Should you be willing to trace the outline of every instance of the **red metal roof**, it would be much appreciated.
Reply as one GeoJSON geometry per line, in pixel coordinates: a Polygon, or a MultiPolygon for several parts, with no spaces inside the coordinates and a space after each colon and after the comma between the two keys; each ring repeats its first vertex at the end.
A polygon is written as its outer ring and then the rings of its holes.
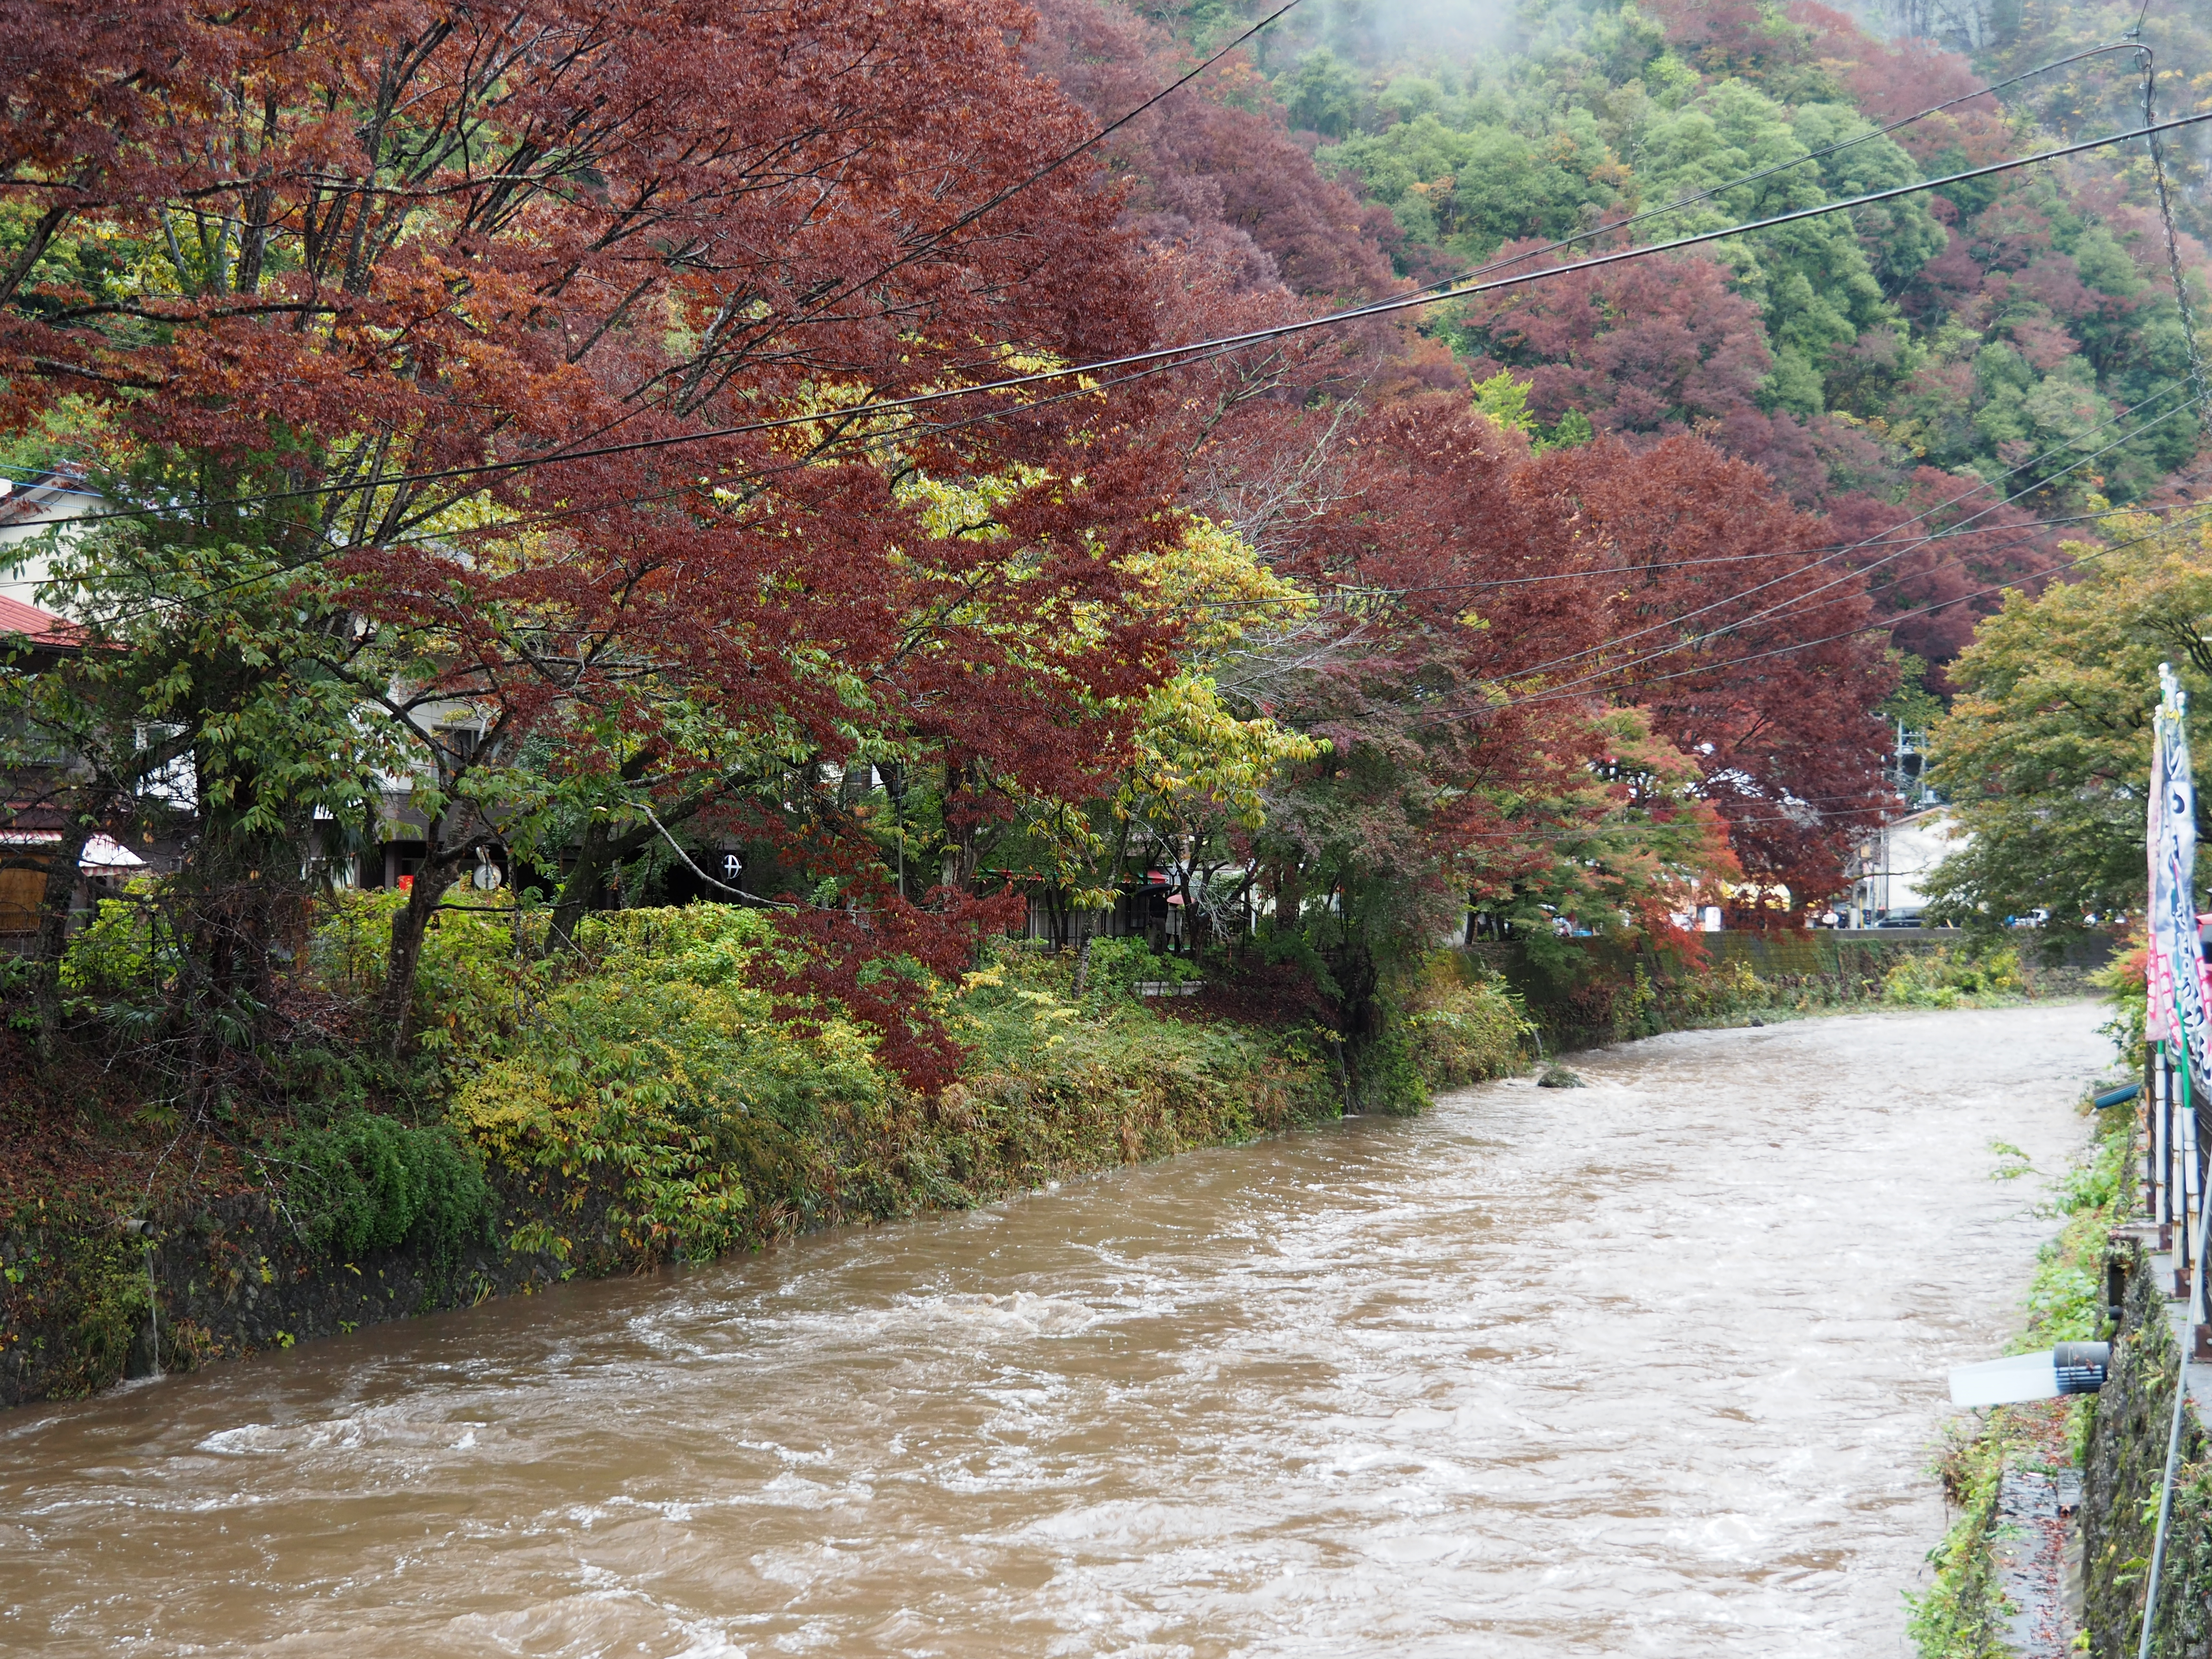
{"type": "Polygon", "coordinates": [[[0,635],[21,635],[33,640],[52,639],[58,642],[67,638],[73,631],[65,619],[0,594],[0,635]]]}

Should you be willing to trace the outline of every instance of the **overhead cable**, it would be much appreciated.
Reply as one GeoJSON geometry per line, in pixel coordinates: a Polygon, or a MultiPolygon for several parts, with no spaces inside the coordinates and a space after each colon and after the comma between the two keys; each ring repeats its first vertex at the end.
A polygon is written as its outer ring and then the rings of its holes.
{"type": "MultiPolygon", "coordinates": [[[[1893,629],[1897,623],[1997,594],[2076,568],[2155,539],[2155,534],[2148,534],[2106,547],[2093,549],[2078,556],[2017,578],[1886,616],[1837,633],[1807,641],[1800,641],[1754,653],[1640,678],[1634,683],[1638,688],[1681,678],[1725,672],[1742,665],[1808,650],[1867,633],[1893,629]]],[[[1587,701],[1589,694],[1555,687],[1541,692],[1505,698],[1499,708],[1518,708],[1559,701],[1587,701]]]]}
{"type": "MultiPolygon", "coordinates": [[[[503,460],[496,459],[348,483],[258,493],[201,503],[85,515],[79,522],[202,511],[210,507],[245,505],[519,472],[550,465],[865,418],[1066,381],[1116,370],[1150,366],[1176,368],[1241,348],[1455,299],[1470,297],[1747,234],[2002,174],[2212,120],[2208,111],[1925,180],[1528,272],[1382,301],[1320,316],[1048,370],[831,409],[503,460]]],[[[997,412],[1000,417],[1025,411],[1018,406],[997,412]]]]}
{"type": "MultiPolygon", "coordinates": [[[[1569,665],[1735,603],[1832,563],[1876,538],[1870,537],[1751,586],[1722,597],[1696,609],[1571,653],[1538,664],[1521,672],[1522,677],[1569,665]]],[[[2085,465],[2130,442],[2157,425],[2197,406],[2194,397],[2154,416],[2099,449],[2080,458],[2073,465],[2085,465]]],[[[1936,538],[1930,535],[1899,545],[1869,564],[1857,567],[1813,592],[1822,592],[1892,562],[1936,538]]],[[[1949,530],[1955,532],[2042,487],[2047,480],[2040,480],[1988,505],[1949,530]]],[[[1998,477],[2009,477],[2045,463],[2058,454],[2076,449],[2072,441],[2028,459],[1998,477]]],[[[2124,410],[2089,430],[2094,433],[2122,421],[2172,393],[2161,392],[2124,410]]],[[[1905,522],[1909,524],[1949,506],[1958,505],[1990,486],[1979,481],[1974,488],[1930,507],[1905,522]]],[[[1737,628],[1772,613],[1767,611],[1729,624],[1737,628]]],[[[1668,650],[1682,649],[1698,641],[1685,641],[1662,648],[1668,650]]],[[[1881,534],[1892,535],[1897,526],[1881,534]]]]}

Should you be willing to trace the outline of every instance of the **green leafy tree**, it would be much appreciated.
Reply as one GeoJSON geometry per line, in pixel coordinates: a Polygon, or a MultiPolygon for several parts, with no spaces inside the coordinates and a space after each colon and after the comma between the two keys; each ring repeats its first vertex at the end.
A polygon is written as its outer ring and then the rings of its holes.
{"type": "MultiPolygon", "coordinates": [[[[1995,927],[2009,917],[2048,909],[2051,934],[2060,939],[2142,908],[2147,882],[2144,844],[2152,714],[2160,662],[2171,662],[2201,708],[2212,682],[2212,523],[2162,525],[2146,516],[2114,521],[2115,545],[2088,565],[2081,581],[2051,586],[2039,598],[2014,592],[1948,671],[1960,692],[1933,737],[1932,780],[1948,793],[1969,843],[1939,866],[1934,878],[1938,912],[1970,927],[1995,927]]],[[[2212,785],[2212,733],[2199,730],[2194,749],[2200,799],[2212,785]]]]}
{"type": "MultiPolygon", "coordinates": [[[[1869,125],[1850,110],[1817,105],[1792,114],[1753,86],[1722,82],[1690,106],[1655,118],[1645,131],[1639,170],[1649,199],[1658,204],[1719,189],[1717,196],[1658,222],[1654,235],[1681,235],[1818,204],[1840,190],[1879,188],[1917,176],[1910,158],[1890,140],[1875,140],[1820,164],[1802,161],[1813,149],[1868,131],[1869,125]],[[1723,189],[1731,180],[1772,169],[1769,177],[1723,189]]],[[[1805,221],[1717,246],[1763,307],[1777,362],[1767,389],[1773,401],[1802,415],[1815,414],[1826,405],[1825,380],[1831,354],[1854,344],[1862,333],[1902,325],[1882,279],[1899,287],[1944,246],[1944,234],[1923,203],[1891,204],[1861,228],[1842,216],[1805,221]]]]}
{"type": "Polygon", "coordinates": [[[341,580],[271,548],[252,524],[150,539],[138,526],[123,523],[56,548],[41,593],[72,618],[60,653],[22,644],[0,668],[0,708],[9,723],[9,770],[47,781],[46,790],[20,790],[11,810],[26,821],[58,807],[65,829],[52,860],[40,952],[42,1035],[49,1041],[59,1018],[56,975],[78,853],[93,830],[190,829],[194,848],[184,871],[140,901],[164,908],[162,925],[181,946],[158,1008],[133,1015],[196,1089],[215,1083],[252,1046],[281,970],[305,933],[304,900],[355,836],[371,836],[385,776],[409,769],[413,726],[375,718],[366,694],[388,692],[396,665],[390,630],[366,628],[347,604],[341,580]]]}
{"type": "Polygon", "coordinates": [[[1325,46],[1309,55],[1287,78],[1279,90],[1293,125],[1328,137],[1342,137],[1352,129],[1358,113],[1360,83],[1355,70],[1325,46]]]}

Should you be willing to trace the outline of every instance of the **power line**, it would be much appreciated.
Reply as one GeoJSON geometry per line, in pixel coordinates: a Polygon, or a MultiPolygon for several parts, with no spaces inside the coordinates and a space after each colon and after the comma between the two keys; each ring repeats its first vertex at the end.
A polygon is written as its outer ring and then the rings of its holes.
{"type": "Polygon", "coordinates": [[[947,239],[975,223],[1016,196],[1047,179],[1201,76],[1298,5],[1303,0],[1290,0],[1242,32],[1230,42],[1172,82],[1036,171],[960,216],[919,245],[866,276],[845,284],[817,301],[811,308],[817,315],[870,287],[940,246],[947,239]]]}
{"type": "Polygon", "coordinates": [[[1854,137],[1834,143],[1658,208],[1643,210],[1625,219],[1601,225],[1505,259],[1497,260],[1430,286],[1437,289],[1597,239],[1636,224],[1667,216],[1740,188],[1884,137],[1947,110],[2071,64],[2112,52],[2130,52],[2148,56],[2148,49],[2137,42],[2124,40],[2097,46],[2042,65],[1942,102],[1854,137]]]}
{"type": "MultiPolygon", "coordinates": [[[[2087,49],[1993,82],[1864,133],[1619,221],[1611,222],[1504,259],[1494,260],[1415,291],[1443,296],[1469,279],[1615,234],[1637,224],[1671,215],[1733,191],[1884,137],[1941,112],[2067,65],[2115,52],[2136,52],[2148,59],[2151,52],[2137,40],[2130,39],[2087,49]]],[[[1196,79],[1295,8],[1302,0],[1291,0],[1257,21],[1191,70],[1058,157],[931,235],[926,242],[858,282],[847,284],[813,308],[817,312],[882,278],[1051,174],[1196,79]]],[[[2145,120],[2154,118],[2147,101],[2145,120]]]]}
{"type": "MultiPolygon", "coordinates": [[[[1906,520],[1858,544],[1828,543],[1806,547],[1691,559],[1583,568],[1512,578],[1487,579],[1477,581],[1394,586],[1334,584],[1341,591],[1389,597],[1507,588],[1559,580],[1588,580],[1697,567],[1741,563],[1784,556],[1802,556],[1888,546],[1892,532],[1915,520],[1906,520]]],[[[2099,512],[2035,520],[2027,524],[1974,529],[1962,524],[1910,539],[1910,549],[1960,536],[2002,534],[2007,529],[2027,532],[1990,550],[2002,552],[2025,544],[2046,529],[2135,514],[2192,510],[2203,504],[2191,502],[2112,507],[2099,512]]]]}
{"type": "MultiPolygon", "coordinates": [[[[2209,111],[1917,182],[1674,239],[1439,292],[1431,290],[1284,324],[989,381],[821,410],[508,460],[494,460],[354,482],[254,494],[175,507],[150,507],[84,516],[78,523],[200,510],[213,507],[248,505],[529,471],[545,465],[659,450],[814,425],[852,422],[960,399],[1008,392],[1139,366],[1184,367],[1231,350],[1455,299],[1464,298],[1740,236],[2011,172],[2212,120],[2209,111]]],[[[1000,416],[1026,412],[1027,405],[994,412],[1000,416]]]]}
{"type": "MultiPolygon", "coordinates": [[[[2161,144],[2154,127],[2148,139],[2160,214],[2194,391],[2200,400],[2212,399],[2212,390],[2199,348],[2191,301],[2182,269],[2161,144]]],[[[2143,105],[2147,126],[2154,121],[2154,61],[2148,48],[2144,48],[2143,105]]]]}
{"type": "MultiPolygon", "coordinates": [[[[1696,617],[1705,615],[1836,562],[1845,555],[1868,545],[1870,538],[1744,589],[1723,596],[1692,611],[1664,619],[1638,630],[1534,665],[1521,672],[1521,678],[1568,665],[1676,626],[1696,617]]],[[[2196,406],[2193,398],[2155,416],[2074,464],[2085,465],[2142,435],[2143,432],[2196,406]]],[[[1869,571],[1880,568],[1935,538],[1932,535],[1901,544],[1871,564],[1856,568],[1847,574],[1812,591],[1815,593],[1826,592],[1869,571]]],[[[1999,477],[2011,477],[2075,447],[2071,443],[2056,447],[2010,468],[1999,477]]],[[[2041,480],[1984,507],[1963,522],[1968,525],[2042,487],[2041,480]]],[[[2172,394],[2164,392],[2122,410],[2090,429],[2094,432],[2124,420],[2148,405],[2172,394]]],[[[1989,485],[1984,481],[1971,489],[1926,509],[1909,523],[1966,500],[1989,485]]],[[[1736,629],[1774,613],[1771,610],[1732,622],[1728,627],[1736,629]]],[[[1665,647],[1668,651],[1686,648],[1712,635],[1665,647]]],[[[1784,604],[1793,604],[1809,595],[1797,595],[1784,604]]],[[[1965,528],[1964,525],[1951,526],[1948,533],[1954,533],[1965,528]]]]}
{"type": "MultiPolygon", "coordinates": [[[[2155,539],[2148,533],[2108,547],[2100,548],[2013,580],[1939,600],[1813,640],[1798,641],[1749,655],[1636,680],[1637,687],[1722,672],[1895,626],[1899,622],[2002,592],[2070,570],[2155,539]]],[[[1500,707],[1510,708],[1530,706],[1548,702],[1587,700],[1587,695],[1557,689],[1522,697],[1507,699],[1500,707]]]]}

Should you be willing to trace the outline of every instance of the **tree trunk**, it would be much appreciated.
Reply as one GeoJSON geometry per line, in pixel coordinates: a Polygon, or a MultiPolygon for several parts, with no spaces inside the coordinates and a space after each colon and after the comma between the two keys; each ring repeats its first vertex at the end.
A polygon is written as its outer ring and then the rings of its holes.
{"type": "Polygon", "coordinates": [[[64,817],[59,841],[49,858],[36,942],[36,1010],[38,1023],[37,1051],[41,1060],[51,1060],[56,1053],[63,1022],[62,988],[59,975],[83,848],[92,832],[91,821],[82,814],[72,811],[64,817]]]}
{"type": "MultiPolygon", "coordinates": [[[[609,833],[606,818],[595,814],[587,823],[574,861],[562,883],[552,916],[549,949],[561,945],[573,949],[576,932],[600,884],[611,870],[641,849],[660,832],[648,823],[637,825],[618,836],[609,833]]],[[[672,827],[685,822],[724,794],[732,786],[738,775],[731,774],[712,781],[658,813],[662,825],[672,827]]],[[[635,783],[646,772],[650,757],[641,753],[624,763],[618,775],[623,783],[635,783]]]]}
{"type": "MultiPolygon", "coordinates": [[[[550,945],[574,949],[576,933],[599,888],[609,872],[643,848],[657,832],[645,825],[617,836],[609,835],[603,819],[594,817],[588,825],[571,869],[564,881],[553,914],[550,945]]],[[[687,811],[663,822],[678,821],[690,815],[687,811]]]]}
{"type": "Polygon", "coordinates": [[[428,853],[414,877],[405,908],[394,918],[386,976],[376,1008],[377,1027],[386,1034],[387,1051],[395,1060],[404,1054],[414,1036],[414,1008],[412,994],[428,923],[437,908],[454,864],[448,855],[432,857],[428,853]]]}

